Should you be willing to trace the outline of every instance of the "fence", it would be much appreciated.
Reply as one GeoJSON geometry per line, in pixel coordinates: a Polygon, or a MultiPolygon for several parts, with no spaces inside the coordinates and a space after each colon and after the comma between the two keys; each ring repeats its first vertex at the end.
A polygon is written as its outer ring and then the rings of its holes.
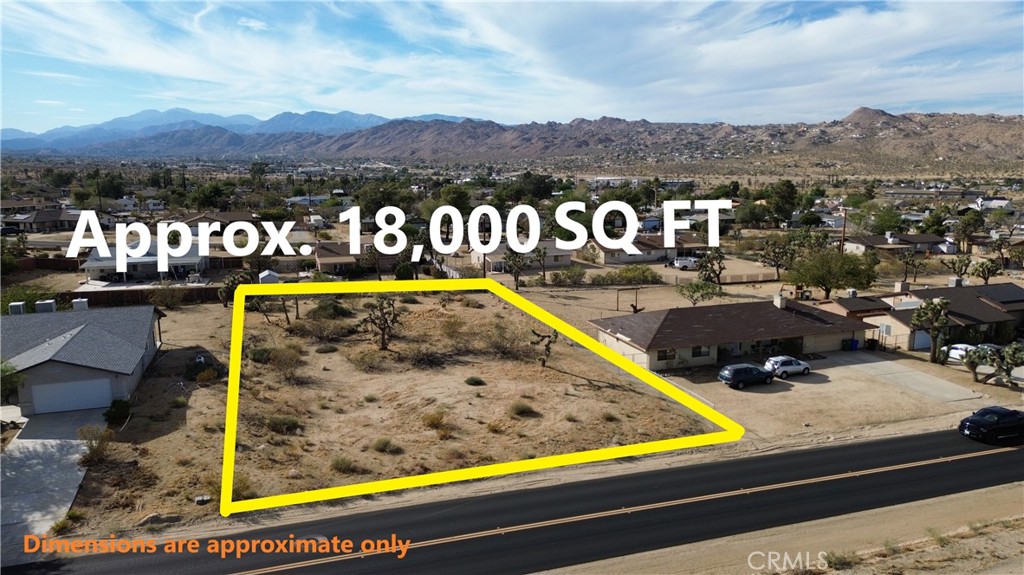
{"type": "Polygon", "coordinates": [[[58,257],[53,258],[31,257],[26,257],[17,259],[18,269],[24,270],[40,269],[62,271],[78,271],[81,265],[86,260],[82,259],[58,257]]]}
{"type": "Polygon", "coordinates": [[[134,305],[143,305],[152,303],[152,296],[157,289],[173,289],[180,290],[184,295],[182,304],[219,302],[218,287],[214,286],[196,286],[194,287],[143,288],[101,290],[80,292],[74,291],[57,293],[56,298],[59,304],[70,306],[71,299],[87,299],[90,307],[112,307],[134,305]]]}

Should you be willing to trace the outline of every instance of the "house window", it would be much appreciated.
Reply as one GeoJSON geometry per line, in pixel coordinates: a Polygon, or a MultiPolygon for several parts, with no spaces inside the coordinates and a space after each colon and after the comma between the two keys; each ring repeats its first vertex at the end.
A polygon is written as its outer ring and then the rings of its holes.
{"type": "Polygon", "coordinates": [[[665,361],[672,360],[676,359],[676,350],[673,348],[658,350],[657,355],[657,361],[665,361]]]}
{"type": "Polygon", "coordinates": [[[562,257],[563,256],[558,255],[554,255],[556,256],[553,256],[553,262],[560,262],[562,257]]]}
{"type": "Polygon", "coordinates": [[[691,353],[691,357],[695,358],[700,357],[710,357],[710,347],[706,346],[693,346],[691,353]]]}

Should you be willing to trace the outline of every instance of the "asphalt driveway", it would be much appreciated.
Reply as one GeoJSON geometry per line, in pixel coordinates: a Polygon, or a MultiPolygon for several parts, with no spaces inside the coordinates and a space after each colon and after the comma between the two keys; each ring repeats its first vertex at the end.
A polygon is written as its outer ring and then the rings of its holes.
{"type": "Polygon", "coordinates": [[[106,425],[102,415],[104,409],[33,415],[25,426],[0,456],[0,470],[2,477],[0,489],[0,538],[2,545],[0,560],[4,566],[34,561],[38,558],[22,553],[24,534],[45,534],[54,523],[65,516],[72,504],[86,471],[76,463],[85,450],[84,443],[78,439],[77,430],[86,425],[106,425]]]}

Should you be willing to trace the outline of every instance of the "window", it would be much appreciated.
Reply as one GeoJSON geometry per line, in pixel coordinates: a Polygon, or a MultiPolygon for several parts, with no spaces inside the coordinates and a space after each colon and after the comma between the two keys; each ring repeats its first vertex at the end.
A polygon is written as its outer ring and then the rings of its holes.
{"type": "Polygon", "coordinates": [[[560,262],[562,257],[563,256],[558,255],[554,255],[553,258],[553,262],[560,262]]]}
{"type": "Polygon", "coordinates": [[[710,357],[710,347],[704,346],[694,346],[691,353],[691,357],[695,358],[698,357],[710,357]]]}
{"type": "Polygon", "coordinates": [[[676,350],[673,348],[658,350],[657,355],[657,361],[665,361],[672,360],[676,359],[676,350]]]}

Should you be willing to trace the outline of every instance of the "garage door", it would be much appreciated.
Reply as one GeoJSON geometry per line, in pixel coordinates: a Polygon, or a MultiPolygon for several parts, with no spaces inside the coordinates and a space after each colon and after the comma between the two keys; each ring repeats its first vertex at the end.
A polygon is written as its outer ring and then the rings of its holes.
{"type": "Polygon", "coordinates": [[[81,381],[45,384],[32,386],[33,406],[36,414],[67,411],[105,407],[109,407],[112,401],[111,385],[109,379],[97,379],[81,381]]]}

